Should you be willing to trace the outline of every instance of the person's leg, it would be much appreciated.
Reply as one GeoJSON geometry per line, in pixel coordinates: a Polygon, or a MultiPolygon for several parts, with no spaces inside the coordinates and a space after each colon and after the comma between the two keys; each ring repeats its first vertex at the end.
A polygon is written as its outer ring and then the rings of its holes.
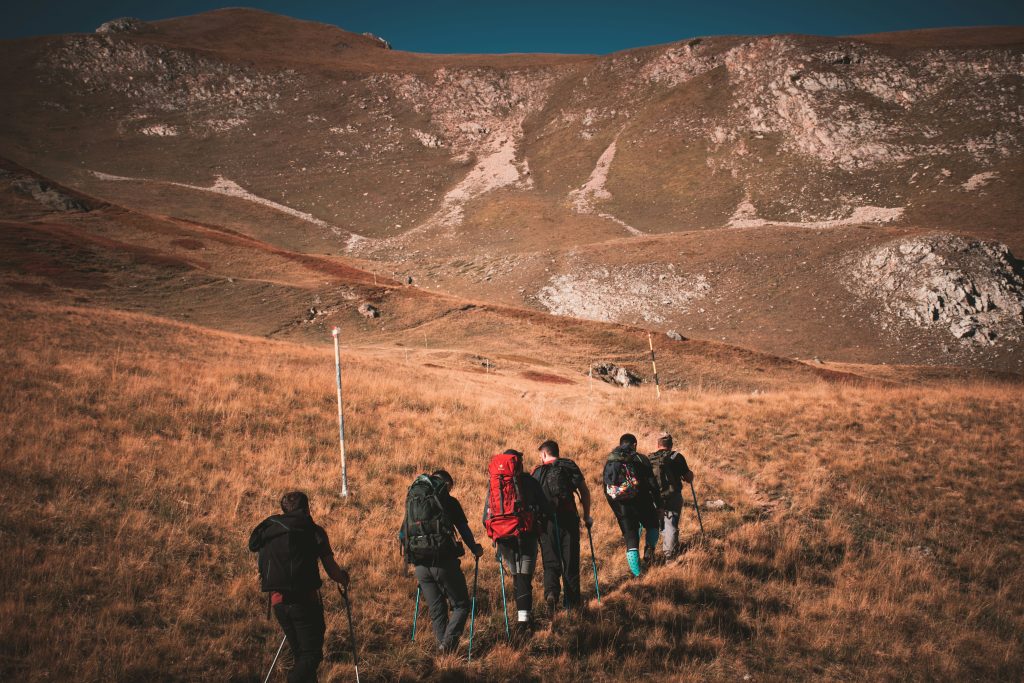
{"type": "Polygon", "coordinates": [[[319,601],[294,603],[286,606],[294,628],[297,646],[295,665],[288,677],[288,683],[317,683],[317,670],[322,660],[325,629],[323,607],[319,601]]]}
{"type": "Polygon", "coordinates": [[[549,606],[557,606],[560,596],[560,581],[562,570],[559,553],[558,542],[555,533],[555,526],[552,522],[548,522],[545,529],[545,533],[540,537],[540,547],[543,564],[543,575],[544,597],[549,606]]]}
{"type": "Polygon", "coordinates": [[[649,508],[644,510],[641,522],[644,529],[645,540],[643,557],[645,565],[649,565],[653,563],[659,534],[660,521],[658,511],[652,504],[649,508]]]}
{"type": "Polygon", "coordinates": [[[641,571],[639,555],[639,523],[634,512],[630,507],[623,505],[620,509],[621,511],[618,517],[620,528],[622,532],[626,548],[626,554],[627,564],[631,573],[635,576],[640,576],[641,571]]]}
{"type": "Polygon", "coordinates": [[[281,626],[292,654],[293,667],[299,658],[299,644],[294,625],[291,615],[286,604],[276,604],[273,609],[276,619],[281,626]]]}
{"type": "Polygon", "coordinates": [[[666,559],[672,558],[676,555],[678,546],[678,526],[680,515],[679,510],[667,510],[662,512],[662,539],[663,551],[666,559]]]}
{"type": "Polygon", "coordinates": [[[570,607],[578,607],[581,603],[580,578],[580,557],[581,535],[579,523],[568,524],[562,534],[564,542],[562,548],[563,552],[562,556],[564,561],[563,568],[563,579],[566,603],[570,607]]]}
{"type": "Polygon", "coordinates": [[[451,602],[451,616],[443,636],[442,649],[448,653],[456,650],[467,620],[469,616],[470,600],[465,576],[457,559],[439,569],[440,573],[438,577],[441,581],[448,598],[451,602]]]}
{"type": "Polygon", "coordinates": [[[528,629],[530,623],[532,607],[532,581],[538,549],[538,540],[536,534],[522,534],[517,540],[513,571],[514,575],[514,586],[517,611],[517,623],[528,629]]]}
{"type": "Polygon", "coordinates": [[[424,599],[427,605],[435,638],[438,646],[443,647],[445,634],[449,624],[448,609],[448,602],[443,585],[438,576],[438,568],[416,565],[414,571],[424,599]]]}

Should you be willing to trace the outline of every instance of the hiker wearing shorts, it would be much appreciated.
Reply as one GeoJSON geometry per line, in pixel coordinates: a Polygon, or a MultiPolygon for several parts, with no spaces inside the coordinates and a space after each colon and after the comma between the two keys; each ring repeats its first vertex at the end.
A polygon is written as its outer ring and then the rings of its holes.
{"type": "Polygon", "coordinates": [[[268,517],[251,532],[248,547],[251,552],[257,552],[262,588],[284,633],[294,658],[294,665],[287,677],[288,683],[316,683],[317,670],[322,659],[326,626],[319,590],[322,584],[318,562],[322,564],[329,577],[347,589],[350,575],[336,563],[326,531],[311,519],[307,494],[296,491],[284,495],[280,503],[283,514],[268,517]]]}
{"type": "Polygon", "coordinates": [[[554,514],[538,481],[523,472],[523,455],[520,451],[509,449],[492,458],[489,468],[488,490],[484,505],[483,520],[489,537],[494,541],[498,558],[513,576],[513,592],[517,615],[515,626],[517,638],[525,638],[531,634],[533,626],[531,618],[532,604],[532,581],[538,550],[538,539],[541,526],[554,514]]]}
{"type": "Polygon", "coordinates": [[[541,485],[542,491],[554,510],[554,514],[541,529],[540,546],[543,562],[544,590],[545,600],[552,614],[557,608],[563,585],[565,606],[570,609],[581,607],[580,578],[580,555],[581,521],[576,507],[575,494],[579,494],[583,510],[583,521],[589,529],[592,525],[590,492],[580,469],[573,460],[560,457],[558,442],[547,440],[537,448],[542,462],[531,474],[541,485]]]}
{"type": "Polygon", "coordinates": [[[456,530],[475,557],[483,555],[483,547],[476,542],[461,504],[450,492],[454,485],[453,477],[445,470],[441,469],[430,475],[419,475],[410,488],[406,501],[406,514],[398,537],[406,562],[414,566],[414,573],[428,607],[437,646],[442,654],[456,651],[470,611],[470,598],[459,558],[464,554],[464,548],[454,539],[456,530]]]}
{"type": "Polygon", "coordinates": [[[636,451],[637,439],[633,434],[625,434],[620,437],[619,446],[610,453],[604,468],[603,478],[606,498],[617,520],[625,542],[627,563],[631,573],[638,577],[641,573],[639,546],[641,531],[645,534],[644,564],[649,565],[653,560],[660,527],[658,511],[660,504],[659,490],[649,459],[636,451]]]}
{"type": "Polygon", "coordinates": [[[683,503],[683,482],[692,483],[694,476],[682,454],[674,450],[672,436],[663,432],[658,439],[659,449],[649,456],[655,475],[659,483],[661,500],[660,516],[663,552],[666,560],[674,558],[678,551],[678,529],[683,503]]]}

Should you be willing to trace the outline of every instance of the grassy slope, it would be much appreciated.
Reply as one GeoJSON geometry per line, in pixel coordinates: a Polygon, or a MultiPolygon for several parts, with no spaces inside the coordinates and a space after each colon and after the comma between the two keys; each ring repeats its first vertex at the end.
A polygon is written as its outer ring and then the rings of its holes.
{"type": "MultiPolygon", "coordinates": [[[[4,451],[0,471],[4,489],[0,565],[7,587],[0,609],[0,675],[7,680],[253,680],[268,663],[277,629],[265,619],[245,536],[285,489],[305,488],[343,563],[352,567],[363,672],[368,679],[405,677],[523,679],[561,673],[605,681],[634,676],[775,680],[808,677],[920,680],[1019,679],[1024,669],[1022,642],[1021,500],[1019,387],[984,385],[887,389],[816,384],[767,395],[670,392],[657,404],[648,391],[615,392],[600,386],[588,397],[575,385],[552,385],[549,390],[510,374],[489,375],[432,368],[424,356],[372,348],[346,354],[346,400],[352,498],[339,499],[330,350],[219,333],[130,313],[45,305],[10,297],[1,304],[5,383],[0,390],[4,451]],[[626,582],[618,533],[605,503],[597,503],[596,545],[607,598],[584,619],[559,619],[554,635],[535,639],[526,657],[501,645],[495,564],[489,556],[482,563],[476,662],[431,657],[425,642],[407,643],[414,586],[391,547],[406,485],[416,472],[441,464],[451,469],[474,528],[483,493],[485,456],[513,444],[528,451],[543,438],[558,438],[595,486],[603,453],[623,429],[647,436],[662,427],[673,431],[696,471],[702,499],[724,498],[726,511],[704,513],[710,542],[694,546],[678,565],[657,569],[640,581],[626,582]]],[[[330,618],[325,681],[352,675],[338,597],[324,593],[330,618]]]]}

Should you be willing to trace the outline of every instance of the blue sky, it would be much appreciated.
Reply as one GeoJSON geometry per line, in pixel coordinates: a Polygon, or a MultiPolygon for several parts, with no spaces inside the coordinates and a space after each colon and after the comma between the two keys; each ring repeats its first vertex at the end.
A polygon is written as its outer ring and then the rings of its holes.
{"type": "MultiPolygon", "coordinates": [[[[252,7],[336,25],[355,32],[371,32],[390,41],[396,49],[438,53],[516,52],[606,53],[631,47],[669,42],[695,36],[726,34],[806,33],[829,35],[845,35],[929,27],[993,25],[1024,25],[1024,0],[727,0],[647,0],[566,0],[514,0],[510,2],[437,0],[337,0],[333,2],[305,0],[265,0],[248,3],[252,7]]],[[[172,0],[156,3],[133,0],[7,2],[0,12],[0,39],[33,35],[89,31],[110,18],[125,16],[155,19],[191,14],[228,5],[200,0],[172,0]]]]}

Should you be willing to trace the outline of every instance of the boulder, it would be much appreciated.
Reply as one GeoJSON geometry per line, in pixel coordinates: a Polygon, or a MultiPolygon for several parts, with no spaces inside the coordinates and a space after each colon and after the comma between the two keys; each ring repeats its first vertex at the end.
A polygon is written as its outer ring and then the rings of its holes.
{"type": "Polygon", "coordinates": [[[602,363],[592,367],[593,376],[606,382],[614,385],[623,387],[636,386],[642,383],[642,379],[636,374],[624,367],[609,363],[602,363]]]}
{"type": "Polygon", "coordinates": [[[380,317],[380,310],[375,306],[369,303],[363,302],[358,308],[358,312],[363,316],[371,319],[380,317]]]}
{"type": "Polygon", "coordinates": [[[684,340],[683,336],[679,334],[676,330],[669,330],[666,334],[667,337],[675,341],[682,341],[684,340]]]}
{"type": "Polygon", "coordinates": [[[135,33],[141,32],[150,26],[140,19],[129,17],[123,17],[108,21],[100,25],[94,32],[100,34],[135,33]]]}

